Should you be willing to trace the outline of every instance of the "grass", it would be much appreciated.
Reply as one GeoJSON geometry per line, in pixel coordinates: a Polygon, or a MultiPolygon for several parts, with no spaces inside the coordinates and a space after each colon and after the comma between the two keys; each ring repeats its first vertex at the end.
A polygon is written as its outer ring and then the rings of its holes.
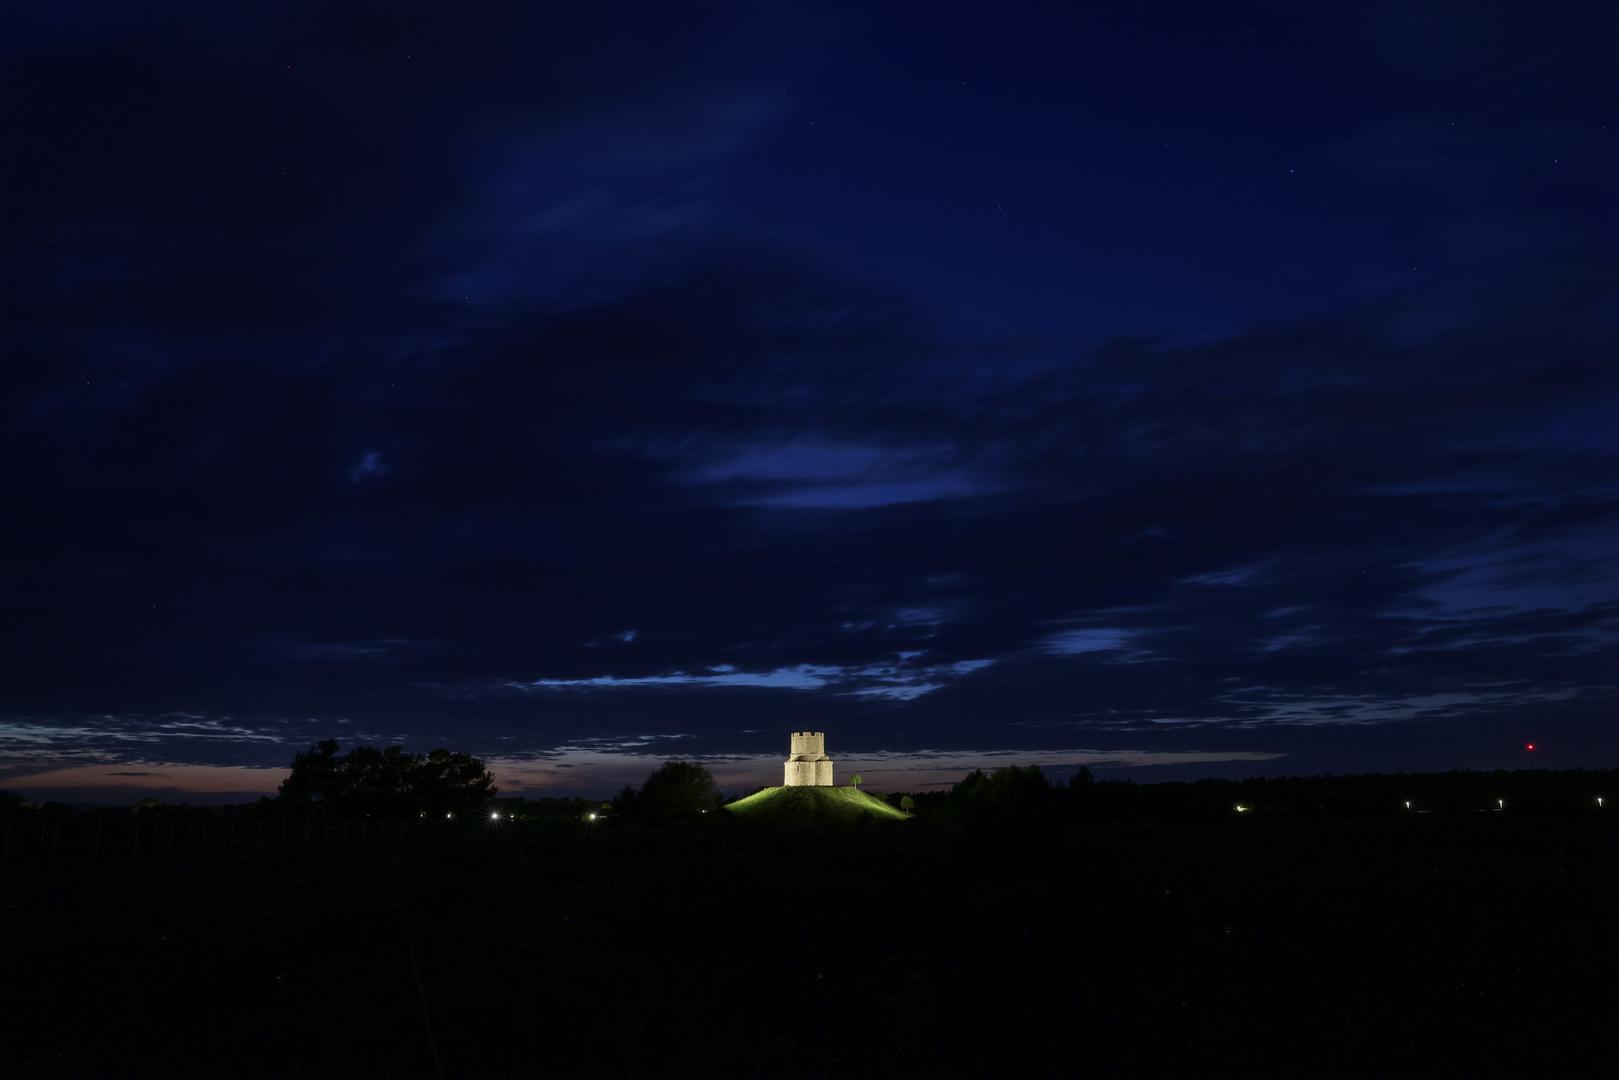
{"type": "Polygon", "coordinates": [[[830,824],[853,823],[866,813],[879,820],[907,820],[911,816],[854,787],[793,786],[767,788],[726,805],[726,810],[746,819],[798,824],[830,824]]]}

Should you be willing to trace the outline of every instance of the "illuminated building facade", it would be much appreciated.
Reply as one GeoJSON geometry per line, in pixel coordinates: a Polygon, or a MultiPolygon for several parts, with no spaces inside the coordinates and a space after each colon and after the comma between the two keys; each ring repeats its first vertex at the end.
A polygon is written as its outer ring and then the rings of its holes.
{"type": "Polygon", "coordinates": [[[785,763],[784,786],[834,786],[833,761],[825,754],[825,737],[823,732],[794,732],[791,736],[790,756],[785,763]]]}

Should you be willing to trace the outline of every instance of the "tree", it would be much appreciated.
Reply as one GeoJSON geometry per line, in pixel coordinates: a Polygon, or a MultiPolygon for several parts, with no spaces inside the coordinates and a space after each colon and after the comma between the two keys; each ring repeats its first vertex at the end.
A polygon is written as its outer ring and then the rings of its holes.
{"type": "Polygon", "coordinates": [[[407,787],[414,803],[430,813],[454,812],[475,810],[497,793],[492,776],[486,769],[483,761],[465,753],[454,753],[439,747],[433,750],[412,769],[407,778],[407,787]]]}
{"type": "Polygon", "coordinates": [[[638,807],[647,817],[657,820],[669,820],[692,816],[712,808],[716,803],[714,778],[706,768],[697,762],[683,761],[668,761],[648,777],[637,799],[638,807]]]}
{"type": "Polygon", "coordinates": [[[336,740],[327,740],[294,756],[289,777],[279,787],[280,802],[288,806],[320,808],[337,815],[362,814],[391,817],[476,811],[497,793],[492,777],[481,760],[467,754],[437,748],[426,755],[410,754],[398,745],[380,749],[362,746],[340,755],[336,740]]]}
{"type": "Polygon", "coordinates": [[[863,778],[860,773],[856,773],[851,776],[850,781],[851,786],[857,789],[863,782],[863,778]]]}
{"type": "Polygon", "coordinates": [[[1038,815],[1048,808],[1052,793],[1050,784],[1037,765],[1023,766],[1010,765],[999,768],[987,775],[976,769],[951,788],[947,803],[952,813],[971,818],[999,819],[1038,815]]]}
{"type": "Polygon", "coordinates": [[[901,795],[899,802],[899,809],[906,813],[914,813],[915,809],[915,800],[910,794],[901,795]]]}
{"type": "Polygon", "coordinates": [[[278,788],[278,796],[284,803],[300,805],[319,803],[330,803],[338,799],[342,784],[339,775],[338,741],[327,739],[308,750],[296,753],[291,764],[291,772],[278,788]]]}
{"type": "Polygon", "coordinates": [[[623,818],[629,819],[639,816],[641,805],[640,793],[633,785],[625,785],[611,801],[611,806],[614,813],[623,818]]]}

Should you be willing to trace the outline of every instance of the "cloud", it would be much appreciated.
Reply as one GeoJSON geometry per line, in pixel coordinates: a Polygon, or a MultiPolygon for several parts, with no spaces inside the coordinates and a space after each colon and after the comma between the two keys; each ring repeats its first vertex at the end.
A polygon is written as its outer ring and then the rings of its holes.
{"type": "Polygon", "coordinates": [[[993,660],[965,660],[939,665],[915,664],[922,650],[901,654],[897,661],[846,667],[804,664],[767,671],[740,671],[730,664],[711,665],[706,671],[690,673],[680,671],[659,675],[625,676],[604,675],[570,679],[544,678],[508,685],[515,690],[594,691],[651,688],[762,688],[801,691],[821,691],[897,701],[910,700],[940,688],[946,680],[960,679],[993,664],[993,660]]]}
{"type": "Polygon", "coordinates": [[[48,420],[13,430],[41,462],[38,503],[23,502],[37,574],[17,599],[31,615],[14,693],[55,722],[55,744],[262,742],[265,764],[319,732],[264,719],[325,716],[318,729],[481,746],[545,745],[667,714],[719,745],[747,713],[836,700],[850,722],[900,744],[943,730],[960,742],[997,740],[1004,724],[1061,722],[1173,741],[1189,724],[1247,732],[1257,753],[1280,724],[1430,718],[1465,727],[1459,702],[1434,712],[1432,694],[1463,693],[1480,710],[1535,709],[1536,693],[1478,696],[1469,688],[1483,667],[1507,673],[1543,697],[1612,683],[1593,650],[1614,636],[1603,597],[1619,593],[1598,552],[1612,483],[1602,481],[1605,451],[1578,427],[1547,428],[1599,388],[1579,346],[1533,362],[1494,339],[1415,348],[1314,323],[1187,346],[1127,342],[965,392],[925,376],[963,360],[943,341],[919,350],[912,317],[806,263],[735,248],[698,254],[685,276],[593,308],[514,320],[453,352],[318,365],[243,364],[227,387],[188,363],[149,375],[113,402],[43,383],[48,420]],[[777,505],[770,496],[908,473],[924,483],[941,474],[977,477],[974,497],[815,507],[777,505]],[[114,583],[92,639],[78,615],[51,602],[87,577],[114,583]],[[62,408],[121,419],[80,429],[78,458],[57,453],[62,408]],[[387,484],[347,484],[345,471],[377,445],[389,445],[387,484]],[[136,478],[184,469],[210,500],[203,517],[191,493],[143,487],[136,478]],[[263,436],[277,414],[323,401],[295,442],[263,436]],[[851,379],[865,357],[899,353],[917,360],[851,379]],[[1539,609],[1562,621],[1557,632],[1497,621],[1539,609]],[[1585,552],[1575,595],[1556,576],[1574,550],[1585,552]],[[228,583],[228,606],[191,571],[200,564],[228,583]],[[1543,485],[1548,471],[1582,479],[1569,495],[1543,485]],[[1446,404],[1463,370],[1474,408],[1446,404]],[[593,357],[538,369],[514,357],[593,357]],[[680,356],[679,375],[644,358],[680,356]],[[1228,677],[1268,695],[1226,693],[1228,677]],[[1374,439],[1348,418],[1376,415],[1374,439]],[[170,431],[160,446],[125,433],[170,431]],[[162,522],[161,545],[136,540],[162,522]],[[156,721],[182,711],[210,722],[156,721]],[[732,360],[707,362],[719,342],[732,360]]]}
{"type": "Polygon", "coordinates": [[[753,446],[692,471],[691,483],[724,486],[741,505],[852,510],[973,495],[989,490],[990,485],[951,464],[953,452],[946,447],[886,447],[805,440],[782,444],[753,446]]]}
{"type": "MultiPolygon", "coordinates": [[[[1252,328],[1184,333],[1194,302],[1156,285],[1133,298],[1137,336],[1080,342],[1040,324],[988,330],[951,312],[952,280],[987,287],[970,231],[919,270],[879,270],[826,237],[904,213],[842,183],[838,215],[783,226],[748,181],[789,159],[818,103],[794,89],[827,25],[818,14],[659,15],[615,48],[610,14],[518,11],[484,22],[427,11],[358,18],[323,6],[245,22],[204,11],[136,34],[126,22],[64,23],[5,45],[16,113],[13,203],[30,208],[0,259],[9,325],[0,364],[0,452],[30,467],[11,492],[1,731],[5,768],[270,767],[319,737],[453,746],[515,759],[569,748],[768,757],[795,726],[832,729],[851,752],[979,754],[995,747],[1284,762],[1290,768],[1506,761],[1522,725],[1586,763],[1614,761],[1599,702],[1613,695],[1619,459],[1611,282],[1591,218],[1607,159],[1587,124],[1511,126],[1510,152],[1409,105],[1333,139],[1342,196],[1376,221],[1401,189],[1454,199],[1410,225],[1429,271],[1368,266],[1362,287],[1252,328]],[[1523,174],[1546,218],[1527,213],[1512,176],[1558,139],[1596,163],[1576,174],[1523,174]],[[96,147],[101,169],[56,169],[63,130],[96,147]]],[[[1059,244],[1023,268],[1066,308],[1115,297],[1059,244]]],[[[1187,264],[1214,306],[1249,264],[1220,247],[1187,264]]]]}
{"type": "Polygon", "coordinates": [[[1046,651],[1061,655],[1073,655],[1091,652],[1113,652],[1126,648],[1132,636],[1129,632],[1120,629],[1092,627],[1063,630],[1051,635],[1045,639],[1042,646],[1046,651]]]}
{"type": "Polygon", "coordinates": [[[363,453],[358,462],[349,469],[348,477],[351,484],[356,484],[369,477],[379,477],[387,475],[390,470],[384,463],[380,451],[368,450],[363,453]]]}

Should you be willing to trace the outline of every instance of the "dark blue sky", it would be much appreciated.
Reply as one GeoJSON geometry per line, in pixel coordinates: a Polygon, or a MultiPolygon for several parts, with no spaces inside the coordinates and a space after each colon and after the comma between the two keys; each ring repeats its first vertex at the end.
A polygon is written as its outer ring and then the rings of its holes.
{"type": "Polygon", "coordinates": [[[0,36],[6,228],[0,236],[0,432],[7,468],[0,786],[108,800],[149,788],[203,798],[271,789],[293,751],[319,738],[451,746],[491,757],[507,791],[605,792],[673,754],[702,756],[735,789],[769,780],[794,728],[826,729],[834,758],[891,788],[947,783],[973,764],[1016,760],[1137,777],[1619,763],[1619,462],[1615,232],[1619,134],[1611,4],[1361,4],[1353,5],[904,6],[592,4],[461,11],[446,5],[12,11],[0,36]]]}

